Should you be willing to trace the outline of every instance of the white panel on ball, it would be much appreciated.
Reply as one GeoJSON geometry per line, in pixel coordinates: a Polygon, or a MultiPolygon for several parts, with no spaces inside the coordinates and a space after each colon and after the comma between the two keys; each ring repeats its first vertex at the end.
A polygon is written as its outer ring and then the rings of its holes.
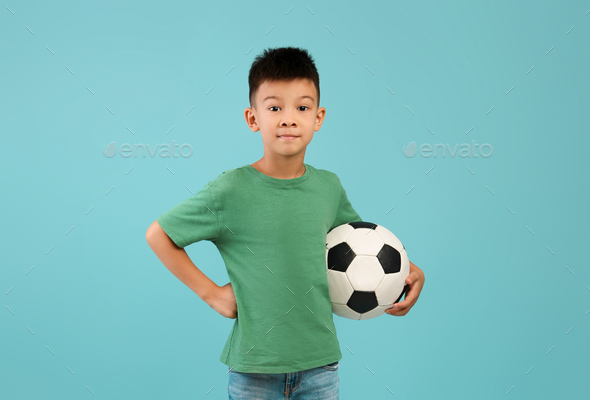
{"type": "Polygon", "coordinates": [[[404,278],[401,272],[393,274],[386,274],[381,282],[375,291],[376,296],[379,304],[384,306],[388,305],[390,308],[402,292],[404,287],[404,278]]]}
{"type": "Polygon", "coordinates": [[[382,237],[372,229],[359,228],[352,231],[346,240],[346,241],[352,249],[356,255],[376,256],[384,244],[382,237]]]}
{"type": "Polygon", "coordinates": [[[386,243],[397,250],[401,253],[404,247],[400,240],[390,231],[382,226],[378,225],[375,230],[381,237],[385,243],[386,243]]]}
{"type": "Polygon", "coordinates": [[[347,269],[346,274],[348,277],[354,290],[361,291],[374,291],[377,286],[379,285],[385,274],[377,258],[373,256],[356,256],[347,269]]]}
{"type": "Polygon", "coordinates": [[[384,314],[386,309],[391,307],[389,306],[377,306],[376,308],[372,310],[362,314],[361,313],[360,320],[366,320],[374,318],[380,316],[384,314]]]}
{"type": "Polygon", "coordinates": [[[343,224],[332,229],[329,233],[327,237],[327,242],[326,247],[331,248],[335,246],[340,243],[345,242],[348,237],[355,229],[351,225],[347,224],[343,224]]]}
{"type": "Polygon", "coordinates": [[[350,283],[348,278],[345,273],[340,271],[330,270],[328,273],[328,282],[330,295],[332,303],[346,304],[348,300],[354,291],[354,290],[350,283]]]}
{"type": "Polygon", "coordinates": [[[404,250],[400,253],[401,257],[401,272],[403,276],[404,282],[408,275],[409,275],[410,271],[409,259],[407,253],[404,248],[404,250]]]}

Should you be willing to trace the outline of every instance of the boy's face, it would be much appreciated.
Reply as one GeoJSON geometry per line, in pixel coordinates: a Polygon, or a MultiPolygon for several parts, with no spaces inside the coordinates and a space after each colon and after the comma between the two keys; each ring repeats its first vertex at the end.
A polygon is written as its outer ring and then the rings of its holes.
{"type": "Polygon", "coordinates": [[[306,79],[297,79],[290,81],[266,81],[261,84],[255,96],[255,103],[254,108],[246,108],[245,117],[249,127],[254,132],[261,131],[264,149],[264,157],[270,158],[274,160],[292,156],[304,157],[306,148],[313,137],[315,131],[319,131],[325,115],[325,107],[318,108],[316,90],[313,83],[306,79]],[[294,139],[287,139],[282,135],[295,135],[294,139]]]}

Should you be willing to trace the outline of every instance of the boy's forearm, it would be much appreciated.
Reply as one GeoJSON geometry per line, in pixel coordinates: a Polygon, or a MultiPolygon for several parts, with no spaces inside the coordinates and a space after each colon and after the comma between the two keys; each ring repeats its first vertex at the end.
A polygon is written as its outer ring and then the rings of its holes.
{"type": "Polygon", "coordinates": [[[148,229],[146,233],[146,239],[150,247],[167,269],[194,292],[203,300],[207,303],[214,290],[219,287],[201,271],[196,266],[191,260],[185,250],[176,245],[159,225],[156,220],[148,229]]]}

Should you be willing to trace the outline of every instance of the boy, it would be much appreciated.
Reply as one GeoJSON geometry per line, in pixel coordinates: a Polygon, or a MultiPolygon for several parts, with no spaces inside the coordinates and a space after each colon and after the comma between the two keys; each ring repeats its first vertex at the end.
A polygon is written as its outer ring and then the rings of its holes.
{"type": "MultiPolygon", "coordinates": [[[[148,229],[145,239],[164,265],[218,313],[235,321],[219,360],[230,367],[228,390],[230,398],[257,398],[338,399],[338,361],[342,358],[333,320],[325,264],[325,238],[331,228],[361,219],[351,205],[337,175],[304,163],[305,150],[315,131],[319,131],[325,115],[325,108],[320,106],[319,76],[312,59],[305,50],[289,47],[266,50],[254,60],[249,73],[250,105],[245,111],[246,122],[253,132],[260,130],[264,149],[264,156],[254,163],[225,171],[196,194],[160,216],[148,229]],[[183,247],[203,239],[212,241],[218,248],[226,265],[230,283],[220,287],[210,280],[191,262],[183,247]]],[[[405,315],[417,300],[424,281],[423,272],[410,262],[409,291],[392,315],[405,315]]]]}

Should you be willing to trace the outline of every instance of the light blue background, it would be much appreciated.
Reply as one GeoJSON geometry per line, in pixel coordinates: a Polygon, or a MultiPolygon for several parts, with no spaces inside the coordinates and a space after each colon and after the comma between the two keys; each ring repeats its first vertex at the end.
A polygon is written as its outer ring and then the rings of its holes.
{"type": "MultiPolygon", "coordinates": [[[[354,207],[365,220],[386,226],[402,240],[412,261],[426,273],[426,283],[418,302],[405,317],[384,316],[361,323],[334,316],[343,355],[339,372],[341,399],[588,399],[590,281],[587,258],[590,193],[588,187],[590,2],[469,1],[268,2],[29,2],[9,0],[0,14],[0,97],[2,228],[0,280],[5,307],[0,318],[0,399],[173,399],[227,399],[227,367],[218,360],[233,322],[217,314],[161,264],[145,241],[145,230],[158,216],[194,193],[224,170],[251,163],[262,157],[261,133],[248,130],[243,113],[248,104],[247,72],[255,56],[267,47],[296,46],[310,50],[320,73],[321,105],[327,109],[325,122],[307,149],[305,163],[338,173],[354,207]],[[194,153],[188,158],[106,158],[101,150],[111,142],[160,144],[191,144],[194,153]],[[472,143],[493,145],[491,158],[405,157],[402,149],[410,143],[472,143]]],[[[220,286],[229,281],[222,259],[212,242],[199,242],[186,249],[197,266],[220,286]]]]}

